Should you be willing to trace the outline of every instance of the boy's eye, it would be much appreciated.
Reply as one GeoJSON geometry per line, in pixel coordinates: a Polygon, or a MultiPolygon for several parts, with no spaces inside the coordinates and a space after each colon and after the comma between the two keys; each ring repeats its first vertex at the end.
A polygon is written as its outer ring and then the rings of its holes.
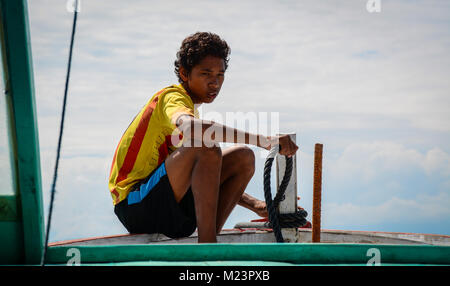
{"type": "MultiPolygon", "coordinates": [[[[213,74],[210,72],[201,72],[200,74],[203,76],[210,76],[213,74]]],[[[224,73],[218,73],[217,76],[219,77],[223,77],[224,75],[224,73]]]]}

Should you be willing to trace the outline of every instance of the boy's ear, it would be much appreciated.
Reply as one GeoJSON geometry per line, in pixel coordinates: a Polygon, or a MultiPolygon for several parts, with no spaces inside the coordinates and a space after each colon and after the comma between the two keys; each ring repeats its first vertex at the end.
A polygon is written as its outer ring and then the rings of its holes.
{"type": "Polygon", "coordinates": [[[179,71],[180,76],[183,82],[189,81],[188,80],[188,74],[186,69],[182,66],[180,66],[179,71]]]}

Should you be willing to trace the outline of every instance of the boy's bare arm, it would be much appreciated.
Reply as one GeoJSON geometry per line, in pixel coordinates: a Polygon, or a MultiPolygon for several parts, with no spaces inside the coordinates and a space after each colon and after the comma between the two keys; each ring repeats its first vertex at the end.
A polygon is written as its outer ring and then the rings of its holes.
{"type": "Polygon", "coordinates": [[[248,144],[269,150],[274,144],[280,144],[281,148],[280,153],[282,155],[290,156],[294,155],[298,148],[288,135],[282,136],[266,136],[258,134],[254,134],[223,125],[212,121],[198,119],[188,115],[180,115],[176,121],[176,126],[182,131],[184,138],[184,144],[190,144],[191,147],[196,147],[195,143],[200,146],[207,146],[211,147],[220,142],[233,143],[248,144]]]}
{"type": "Polygon", "coordinates": [[[205,145],[222,142],[233,143],[249,144],[268,149],[270,146],[270,140],[266,136],[253,134],[248,132],[241,131],[212,121],[198,119],[188,115],[181,115],[178,119],[176,123],[177,126],[183,133],[185,140],[191,140],[187,142],[190,143],[201,142],[205,145]]]}
{"type": "MultiPolygon", "coordinates": [[[[249,144],[269,150],[275,144],[280,144],[281,147],[280,154],[288,156],[294,155],[298,148],[288,135],[272,137],[246,132],[211,121],[198,119],[188,115],[182,115],[175,121],[178,128],[183,132],[184,144],[188,143],[192,147],[196,147],[196,144],[202,144],[199,146],[208,146],[210,147],[219,142],[249,144]]],[[[268,215],[265,202],[255,198],[244,192],[237,204],[250,210],[262,217],[267,217],[268,215]]]]}

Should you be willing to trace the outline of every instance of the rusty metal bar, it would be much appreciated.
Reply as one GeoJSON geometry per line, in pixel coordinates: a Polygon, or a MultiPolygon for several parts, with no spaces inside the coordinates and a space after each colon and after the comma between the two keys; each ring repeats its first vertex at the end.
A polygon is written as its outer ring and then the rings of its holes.
{"type": "Polygon", "coordinates": [[[321,218],[321,199],[322,177],[322,160],[323,144],[315,144],[314,165],[314,171],[313,194],[313,205],[312,238],[312,242],[320,242],[321,218]]]}

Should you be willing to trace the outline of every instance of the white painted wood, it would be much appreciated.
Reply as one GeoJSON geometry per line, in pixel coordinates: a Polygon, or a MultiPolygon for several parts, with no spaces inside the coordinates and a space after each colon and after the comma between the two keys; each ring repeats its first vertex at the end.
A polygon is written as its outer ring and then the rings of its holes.
{"type": "MultiPolygon", "coordinates": [[[[280,214],[287,213],[294,213],[297,209],[297,182],[296,155],[293,156],[293,168],[291,178],[286,190],[285,195],[285,199],[280,203],[279,210],[280,214]]],[[[285,170],[286,161],[284,156],[277,155],[276,160],[276,175],[277,189],[280,184],[283,178],[285,170]]],[[[298,242],[299,237],[298,232],[298,228],[282,228],[282,234],[285,241],[291,243],[298,242]]],[[[296,133],[287,133],[291,138],[294,143],[296,143],[296,133]]],[[[284,134],[277,134],[280,135],[286,135],[284,134]]]]}
{"type": "MultiPolygon", "coordinates": [[[[425,234],[409,233],[381,232],[361,231],[337,230],[321,230],[321,243],[346,243],[379,244],[408,245],[426,244],[429,245],[443,245],[450,246],[450,235],[444,235],[425,234]]],[[[161,234],[149,234],[121,235],[115,236],[83,239],[71,241],[53,243],[49,246],[63,245],[66,246],[95,245],[125,245],[148,244],[197,244],[197,231],[189,237],[178,239],[171,239],[161,234]]],[[[264,228],[261,223],[250,223],[255,228],[245,229],[233,229],[223,230],[217,238],[219,243],[275,243],[275,238],[272,231],[268,231],[264,228]],[[264,229],[257,229],[258,225],[264,229]]],[[[300,243],[312,243],[312,233],[311,229],[305,229],[298,229],[300,243]]]]}

